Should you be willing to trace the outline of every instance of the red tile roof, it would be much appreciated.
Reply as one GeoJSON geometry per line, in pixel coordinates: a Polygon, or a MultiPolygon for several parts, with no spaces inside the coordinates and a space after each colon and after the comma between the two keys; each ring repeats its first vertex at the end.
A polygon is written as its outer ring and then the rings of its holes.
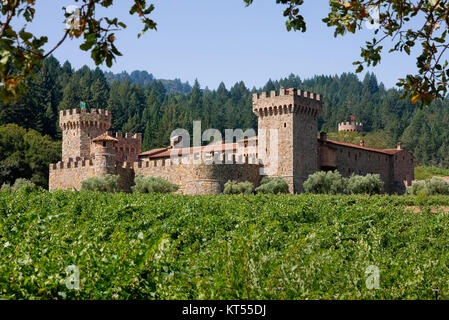
{"type": "Polygon", "coordinates": [[[149,150],[145,152],[138,154],[141,156],[149,156],[163,152],[171,148],[167,147],[165,148],[158,148],[149,150]]]}
{"type": "Polygon", "coordinates": [[[97,137],[92,140],[93,142],[102,141],[111,141],[118,142],[118,139],[115,138],[107,134],[107,132],[106,132],[101,135],[97,137]]]}
{"type": "Polygon", "coordinates": [[[354,144],[338,141],[334,140],[326,139],[326,142],[332,144],[338,145],[355,148],[369,151],[381,153],[390,155],[401,151],[403,150],[391,149],[378,149],[366,147],[354,144]]]}
{"type": "MultiPolygon", "coordinates": [[[[239,144],[235,143],[231,143],[227,144],[223,143],[217,143],[206,146],[186,148],[181,148],[177,149],[178,155],[187,154],[192,154],[196,152],[200,152],[201,153],[206,152],[217,151],[236,150],[239,144]]],[[[335,140],[328,139],[324,140],[329,144],[331,144],[349,147],[374,152],[391,155],[395,154],[403,150],[393,149],[381,149],[371,148],[349,143],[339,141],[335,140]]],[[[171,156],[173,151],[170,146],[169,148],[162,148],[150,150],[140,154],[140,156],[147,156],[150,158],[166,158],[171,156]]],[[[243,140],[245,141],[257,140],[258,136],[243,140]]],[[[322,141],[319,137],[318,141],[322,141]]]]}

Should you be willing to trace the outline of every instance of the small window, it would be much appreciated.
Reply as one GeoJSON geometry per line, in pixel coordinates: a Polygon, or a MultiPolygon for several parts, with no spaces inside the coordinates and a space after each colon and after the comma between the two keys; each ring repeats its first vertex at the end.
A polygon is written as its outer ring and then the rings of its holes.
{"type": "Polygon", "coordinates": [[[284,128],[286,128],[286,123],[284,123],[284,128]]]}
{"type": "Polygon", "coordinates": [[[103,141],[103,147],[106,147],[107,146],[106,141],[103,141]]]}

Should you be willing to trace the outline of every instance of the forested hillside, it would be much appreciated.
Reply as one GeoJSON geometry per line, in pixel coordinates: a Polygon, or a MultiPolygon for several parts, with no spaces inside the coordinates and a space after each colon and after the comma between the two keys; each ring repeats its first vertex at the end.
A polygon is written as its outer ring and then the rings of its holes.
{"type": "Polygon", "coordinates": [[[121,73],[117,74],[110,72],[104,72],[105,76],[109,83],[116,81],[123,81],[127,80],[133,84],[139,84],[143,86],[151,84],[156,80],[161,82],[168,93],[189,93],[192,88],[188,82],[184,83],[179,79],[170,80],[160,79],[155,79],[154,76],[146,71],[134,71],[129,74],[125,71],[121,73]]]}
{"type": "Polygon", "coordinates": [[[119,74],[105,73],[99,69],[91,70],[87,66],[75,71],[68,61],[61,65],[55,58],[49,57],[43,66],[27,84],[28,91],[19,101],[0,105],[0,125],[14,123],[28,129],[33,129],[44,135],[48,135],[54,140],[59,140],[61,134],[57,123],[58,111],[79,106],[80,101],[85,101],[90,108],[107,108],[113,111],[112,130],[130,132],[140,132],[144,133],[143,150],[167,145],[171,131],[179,127],[192,130],[192,120],[202,120],[202,129],[215,128],[222,130],[229,128],[257,128],[257,120],[251,109],[252,92],[294,87],[319,93],[324,96],[324,110],[319,122],[320,129],[330,132],[336,131],[338,122],[348,120],[350,115],[354,115],[357,121],[363,122],[367,134],[366,145],[393,147],[399,139],[412,152],[420,163],[449,168],[449,100],[441,101],[429,108],[420,111],[406,100],[400,100],[401,92],[395,89],[387,89],[379,83],[373,74],[367,74],[363,81],[359,80],[355,74],[347,73],[337,76],[319,76],[304,80],[294,75],[275,81],[269,80],[263,88],[248,89],[242,81],[227,89],[223,83],[215,90],[202,90],[197,80],[193,86],[174,80],[169,82],[156,79],[145,71],[119,74]]]}

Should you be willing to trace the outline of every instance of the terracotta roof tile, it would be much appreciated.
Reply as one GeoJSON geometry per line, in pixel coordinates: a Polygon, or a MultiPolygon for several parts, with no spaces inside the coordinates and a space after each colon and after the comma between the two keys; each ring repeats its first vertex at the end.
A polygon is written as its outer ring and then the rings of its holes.
{"type": "MultiPolygon", "coordinates": [[[[196,152],[225,151],[228,150],[236,150],[238,146],[238,143],[231,143],[227,144],[223,143],[217,143],[206,146],[186,148],[178,148],[178,155],[187,154],[192,154],[196,152]]],[[[391,155],[395,154],[403,150],[393,149],[379,149],[360,146],[355,144],[338,141],[336,140],[326,139],[325,141],[330,144],[334,144],[358,149],[391,155]]],[[[139,154],[143,156],[148,156],[155,159],[158,158],[166,158],[172,156],[172,150],[169,148],[158,148],[160,149],[155,149],[139,154]]],[[[256,136],[243,141],[257,140],[259,138],[256,136]]],[[[322,141],[319,137],[318,141],[322,141]]]]}
{"type": "MultiPolygon", "coordinates": [[[[398,152],[402,150],[392,149],[378,149],[366,147],[363,147],[359,145],[343,142],[334,140],[326,139],[325,141],[328,143],[338,145],[350,147],[364,150],[381,153],[390,155],[398,152]]],[[[321,139],[318,140],[322,141],[321,139]]]]}
{"type": "Polygon", "coordinates": [[[111,141],[118,142],[118,139],[115,138],[107,134],[109,133],[106,132],[101,135],[97,137],[92,140],[93,142],[102,141],[111,141]]]}
{"type": "Polygon", "coordinates": [[[146,156],[153,155],[159,153],[160,153],[169,149],[168,147],[164,148],[158,148],[149,150],[145,152],[139,154],[139,156],[146,156]]]}

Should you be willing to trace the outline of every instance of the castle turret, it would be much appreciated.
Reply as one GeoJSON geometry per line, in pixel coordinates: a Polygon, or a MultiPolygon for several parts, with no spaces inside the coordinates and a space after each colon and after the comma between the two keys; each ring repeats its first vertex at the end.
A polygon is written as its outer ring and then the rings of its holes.
{"type": "Polygon", "coordinates": [[[89,113],[85,108],[81,109],[73,109],[60,111],[59,122],[62,132],[62,161],[68,161],[70,157],[73,159],[89,157],[90,153],[90,143],[92,139],[99,136],[110,128],[111,124],[111,114],[108,110],[98,109],[91,109],[89,113]]]}
{"type": "Polygon", "coordinates": [[[253,95],[253,111],[258,117],[259,140],[263,130],[266,135],[266,141],[259,141],[259,158],[264,166],[268,165],[272,168],[276,168],[275,172],[270,172],[269,176],[282,176],[287,180],[291,192],[297,193],[303,190],[302,185],[309,175],[315,172],[318,166],[317,119],[322,110],[322,100],[320,95],[295,89],[282,89],[278,92],[274,91],[253,95]],[[277,150],[273,149],[270,141],[273,130],[277,131],[277,150]],[[261,143],[265,145],[265,151],[261,153],[261,143]],[[277,166],[272,163],[277,160],[277,166]]]}
{"type": "Polygon", "coordinates": [[[342,122],[338,124],[338,130],[339,132],[343,131],[350,132],[357,132],[362,133],[363,131],[363,124],[360,122],[350,121],[352,122],[342,122]]]}
{"type": "Polygon", "coordinates": [[[103,176],[107,174],[115,174],[116,143],[117,144],[119,140],[108,135],[108,133],[105,133],[92,140],[92,148],[95,155],[94,163],[95,169],[95,176],[103,176]]]}

